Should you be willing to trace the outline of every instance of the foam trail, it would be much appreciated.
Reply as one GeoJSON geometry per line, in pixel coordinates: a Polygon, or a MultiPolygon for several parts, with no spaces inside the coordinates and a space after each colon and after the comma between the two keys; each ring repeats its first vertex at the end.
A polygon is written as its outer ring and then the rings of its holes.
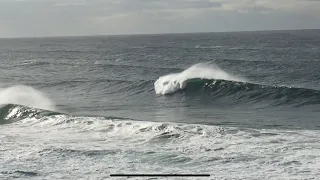
{"type": "Polygon", "coordinates": [[[21,105],[31,107],[48,110],[52,110],[52,111],[56,110],[54,103],[47,97],[41,92],[29,86],[21,85],[11,86],[13,87],[4,88],[0,89],[0,105],[13,104],[21,105]]]}
{"type": "Polygon", "coordinates": [[[230,74],[222,70],[216,65],[214,64],[200,63],[192,66],[185,70],[180,73],[171,74],[160,77],[154,84],[154,86],[156,94],[160,94],[163,95],[167,94],[171,94],[180,90],[184,89],[187,83],[186,82],[187,80],[196,78],[207,79],[216,79],[234,81],[241,81],[241,82],[245,81],[243,78],[237,77],[230,74]]]}

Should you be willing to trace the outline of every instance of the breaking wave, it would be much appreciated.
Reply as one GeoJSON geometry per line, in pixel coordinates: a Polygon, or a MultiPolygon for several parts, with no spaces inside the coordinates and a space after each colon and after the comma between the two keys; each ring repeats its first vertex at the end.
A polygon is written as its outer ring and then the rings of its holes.
{"type": "Polygon", "coordinates": [[[180,73],[172,74],[160,77],[154,84],[155,92],[160,95],[168,95],[180,92],[186,95],[208,95],[212,98],[228,98],[232,99],[236,102],[272,101],[274,101],[273,105],[289,105],[300,106],[314,104],[320,104],[320,91],[312,89],[291,87],[286,86],[266,85],[258,84],[249,82],[243,78],[240,78],[230,74],[213,65],[196,64],[180,73]]]}
{"type": "Polygon", "coordinates": [[[156,94],[162,94],[162,95],[175,93],[176,92],[185,88],[190,80],[195,79],[220,79],[234,81],[246,81],[242,78],[240,78],[230,74],[220,69],[217,65],[200,63],[201,64],[196,64],[192,66],[180,73],[171,74],[160,77],[154,84],[154,86],[156,94]]]}

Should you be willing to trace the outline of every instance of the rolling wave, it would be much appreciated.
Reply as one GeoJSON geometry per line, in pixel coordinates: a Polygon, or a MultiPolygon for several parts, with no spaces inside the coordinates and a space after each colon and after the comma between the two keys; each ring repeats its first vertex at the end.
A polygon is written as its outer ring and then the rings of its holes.
{"type": "Polygon", "coordinates": [[[318,90],[292,87],[271,85],[266,85],[251,83],[242,78],[237,77],[222,70],[216,66],[201,64],[197,64],[179,73],[166,75],[159,78],[154,84],[156,94],[163,95],[168,95],[180,92],[184,93],[187,95],[210,95],[210,98],[229,98],[235,101],[235,103],[242,102],[272,101],[271,105],[288,105],[301,106],[315,104],[320,104],[320,91],[318,90]]]}
{"type": "Polygon", "coordinates": [[[184,138],[186,136],[200,136],[207,135],[207,129],[212,133],[225,133],[227,129],[221,127],[209,126],[197,124],[189,124],[165,122],[166,123],[161,122],[139,121],[126,118],[117,117],[87,116],[73,116],[57,112],[40,109],[24,106],[13,104],[10,104],[0,107],[0,124],[9,124],[19,122],[25,126],[32,126],[39,127],[38,124],[43,128],[48,126],[57,128],[74,127],[80,130],[87,131],[95,131],[107,133],[111,136],[128,137],[137,136],[142,136],[150,142],[155,142],[171,140],[184,138]]]}
{"type": "Polygon", "coordinates": [[[226,128],[196,124],[190,124],[163,122],[139,121],[125,118],[115,117],[109,117],[77,116],[73,116],[56,112],[13,104],[9,104],[4,106],[0,107],[0,124],[8,124],[18,122],[17,126],[23,123],[23,127],[29,127],[31,126],[45,128],[56,128],[60,130],[73,127],[78,130],[85,131],[94,131],[107,133],[109,137],[132,138],[132,141],[139,137],[143,140],[151,143],[172,141],[196,136],[200,138],[203,136],[209,136],[219,134],[224,134],[229,132],[233,134],[235,129],[230,127],[226,128]]]}
{"type": "Polygon", "coordinates": [[[14,104],[9,104],[5,105],[1,105],[0,108],[0,125],[3,124],[7,124],[12,123],[23,120],[28,119],[32,121],[37,122],[48,120],[48,118],[53,120],[54,125],[67,123],[77,121],[78,119],[82,119],[84,123],[90,124],[92,122],[87,120],[89,119],[104,120],[132,120],[128,118],[127,118],[111,116],[104,117],[100,116],[72,116],[72,115],[61,112],[42,109],[14,104]],[[62,116],[63,121],[60,121],[62,116]]]}
{"type": "Polygon", "coordinates": [[[195,78],[193,79],[189,79],[185,81],[186,85],[181,91],[187,93],[199,93],[208,92],[214,97],[233,97],[233,99],[245,101],[255,101],[272,100],[276,100],[278,103],[273,105],[290,104],[295,104],[295,106],[299,106],[315,104],[320,104],[320,91],[311,89],[302,88],[298,88],[283,86],[271,86],[251,83],[245,82],[239,82],[223,80],[205,79],[195,78]]]}

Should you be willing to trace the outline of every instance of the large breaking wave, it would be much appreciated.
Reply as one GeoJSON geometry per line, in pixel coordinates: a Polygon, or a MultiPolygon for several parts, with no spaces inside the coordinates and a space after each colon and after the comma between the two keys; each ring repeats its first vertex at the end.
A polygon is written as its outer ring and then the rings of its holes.
{"type": "Polygon", "coordinates": [[[185,70],[180,73],[171,74],[160,77],[154,84],[155,92],[158,94],[162,94],[162,95],[175,93],[176,92],[185,88],[190,80],[198,78],[201,79],[221,79],[235,81],[244,81],[244,79],[232,75],[222,70],[217,66],[213,64],[205,64],[199,63],[201,64],[196,64],[185,70]]]}
{"type": "Polygon", "coordinates": [[[216,65],[197,64],[179,73],[166,75],[159,78],[154,84],[156,94],[163,95],[168,95],[180,92],[184,93],[186,95],[195,95],[193,96],[209,95],[209,98],[228,98],[234,100],[235,104],[239,102],[246,102],[273,101],[272,105],[290,105],[299,106],[315,104],[320,104],[320,90],[274,85],[266,85],[249,82],[243,78],[232,75],[222,70],[216,65]]]}

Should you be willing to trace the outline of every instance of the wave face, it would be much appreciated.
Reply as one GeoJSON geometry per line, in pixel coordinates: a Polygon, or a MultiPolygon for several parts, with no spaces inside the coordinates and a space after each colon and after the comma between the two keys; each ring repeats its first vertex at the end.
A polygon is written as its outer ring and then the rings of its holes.
{"type": "Polygon", "coordinates": [[[171,74],[164,76],[160,77],[154,84],[154,86],[156,94],[160,94],[164,95],[167,94],[171,94],[183,89],[187,86],[188,82],[188,80],[193,79],[199,78],[200,79],[219,79],[235,81],[244,81],[244,79],[232,75],[220,69],[217,65],[200,63],[201,64],[196,64],[192,66],[180,73],[171,74]]]}
{"type": "Polygon", "coordinates": [[[190,79],[184,82],[186,85],[182,91],[188,93],[197,93],[209,92],[212,97],[231,97],[239,101],[257,101],[257,102],[265,100],[277,100],[278,103],[272,105],[284,105],[295,104],[295,106],[299,106],[315,104],[320,104],[320,91],[311,89],[300,88],[296,88],[283,86],[272,86],[256,84],[245,82],[238,82],[221,80],[205,79],[201,79],[197,78],[195,79],[190,79]]]}

